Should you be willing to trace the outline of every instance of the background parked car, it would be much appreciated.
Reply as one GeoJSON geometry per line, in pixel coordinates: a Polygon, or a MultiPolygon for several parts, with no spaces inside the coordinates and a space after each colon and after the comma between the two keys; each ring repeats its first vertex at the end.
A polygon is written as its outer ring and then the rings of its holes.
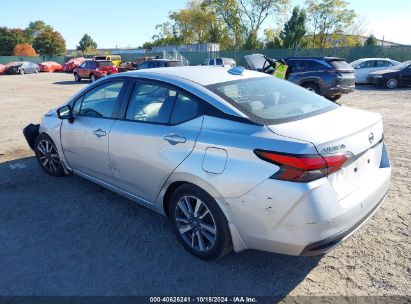
{"type": "Polygon", "coordinates": [[[6,74],[12,75],[13,74],[26,74],[39,73],[40,69],[40,67],[36,64],[32,62],[24,61],[18,61],[16,62],[12,62],[6,65],[6,74]]]}
{"type": "MultiPolygon", "coordinates": [[[[355,87],[354,76],[354,70],[344,59],[335,57],[292,57],[281,59],[288,67],[286,74],[286,79],[320,95],[325,97],[330,100],[335,101],[339,99],[344,94],[353,92],[355,87]]],[[[266,56],[259,54],[253,54],[244,57],[248,64],[248,68],[270,74],[275,73],[274,67],[264,66],[268,62],[266,56]]]]}
{"type": "Polygon", "coordinates": [[[118,70],[111,61],[86,60],[82,64],[73,71],[74,75],[75,81],[80,82],[84,78],[89,79],[93,82],[98,79],[105,76],[113,74],[118,73],[118,70]]]}
{"type": "Polygon", "coordinates": [[[389,69],[373,72],[369,74],[368,78],[368,82],[372,83],[372,84],[380,86],[384,86],[390,89],[394,89],[400,86],[404,86],[411,85],[411,60],[402,63],[389,69]]]}
{"type": "Polygon", "coordinates": [[[41,72],[58,72],[63,70],[62,65],[59,64],[59,63],[52,61],[49,61],[45,62],[38,64],[41,72]]]}
{"type": "Polygon", "coordinates": [[[74,58],[69,60],[68,62],[64,63],[62,67],[63,67],[63,71],[68,73],[72,73],[75,68],[76,68],[85,61],[85,58],[81,57],[77,57],[79,58],[74,58]]]}
{"type": "Polygon", "coordinates": [[[93,58],[94,60],[103,61],[110,61],[112,62],[114,66],[119,67],[122,62],[122,59],[120,55],[106,55],[102,56],[94,56],[93,58]]]}
{"type": "Polygon", "coordinates": [[[364,58],[351,62],[350,64],[355,70],[355,83],[368,83],[368,76],[370,72],[387,69],[393,66],[400,64],[400,62],[387,58],[364,58]]]}
{"type": "Polygon", "coordinates": [[[206,66],[216,66],[231,67],[236,66],[236,63],[234,59],[230,58],[213,58],[209,59],[205,59],[201,65],[206,66]]]}
{"type": "Polygon", "coordinates": [[[177,60],[161,59],[155,59],[151,60],[145,61],[140,64],[139,63],[138,69],[147,69],[154,68],[167,67],[171,67],[184,66],[182,62],[177,60]]]}

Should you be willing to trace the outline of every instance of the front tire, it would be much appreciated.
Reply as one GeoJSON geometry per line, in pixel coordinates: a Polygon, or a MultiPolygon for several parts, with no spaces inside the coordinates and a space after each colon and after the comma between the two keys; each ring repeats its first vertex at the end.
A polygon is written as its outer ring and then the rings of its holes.
{"type": "Polygon", "coordinates": [[[78,77],[80,76],[76,73],[74,73],[74,78],[76,82],[81,82],[81,77],[78,77]]]}
{"type": "Polygon", "coordinates": [[[399,84],[398,79],[394,78],[391,78],[387,79],[385,83],[385,87],[389,89],[393,89],[398,88],[399,84]]]}
{"type": "Polygon", "coordinates": [[[53,176],[61,177],[65,175],[64,169],[59,157],[57,149],[52,139],[46,134],[42,133],[42,134],[38,135],[34,143],[34,151],[38,162],[42,169],[47,173],[53,176]]]}
{"type": "Polygon", "coordinates": [[[20,75],[24,75],[25,73],[23,69],[20,69],[19,72],[20,75]]]}
{"type": "Polygon", "coordinates": [[[38,74],[39,73],[39,69],[35,68],[34,71],[35,74],[38,74]]]}
{"type": "Polygon", "coordinates": [[[206,192],[197,186],[190,184],[185,184],[176,189],[171,198],[169,214],[171,219],[174,230],[180,243],[192,254],[202,259],[209,260],[220,258],[232,251],[232,244],[230,232],[226,218],[215,200],[206,192]]]}

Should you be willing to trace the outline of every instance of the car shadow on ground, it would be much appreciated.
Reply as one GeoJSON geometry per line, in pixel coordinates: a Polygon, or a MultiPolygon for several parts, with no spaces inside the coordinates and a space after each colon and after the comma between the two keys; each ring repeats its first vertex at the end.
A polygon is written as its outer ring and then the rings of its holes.
{"type": "Polygon", "coordinates": [[[216,261],[203,261],[192,256],[178,243],[167,218],[86,180],[76,176],[56,178],[48,175],[41,170],[33,156],[0,163],[0,242],[2,246],[0,253],[0,295],[7,295],[204,295],[243,295],[284,297],[294,289],[320,261],[321,257],[293,257],[251,250],[229,255],[216,261]]]}

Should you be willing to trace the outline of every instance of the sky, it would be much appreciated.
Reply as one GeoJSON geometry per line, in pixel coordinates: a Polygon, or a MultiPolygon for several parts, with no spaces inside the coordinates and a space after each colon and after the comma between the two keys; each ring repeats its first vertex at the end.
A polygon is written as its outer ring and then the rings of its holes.
{"type": "MultiPolygon", "coordinates": [[[[67,1],[45,0],[5,0],[1,7],[0,26],[26,28],[30,21],[41,20],[52,26],[61,33],[66,40],[68,50],[75,48],[83,35],[87,32],[97,43],[99,48],[132,47],[141,46],[145,41],[150,41],[152,36],[156,33],[155,26],[166,21],[170,11],[184,8],[187,0],[156,0],[152,2],[140,0],[122,0],[117,2],[112,0],[73,0],[67,1]]],[[[366,35],[373,33],[377,38],[399,43],[411,45],[411,36],[408,31],[411,27],[411,0],[348,0],[351,8],[355,10],[362,20],[366,35]]],[[[275,26],[275,21],[273,16],[266,21],[263,27],[275,26]]],[[[293,5],[302,5],[305,0],[290,0],[293,5]]]]}

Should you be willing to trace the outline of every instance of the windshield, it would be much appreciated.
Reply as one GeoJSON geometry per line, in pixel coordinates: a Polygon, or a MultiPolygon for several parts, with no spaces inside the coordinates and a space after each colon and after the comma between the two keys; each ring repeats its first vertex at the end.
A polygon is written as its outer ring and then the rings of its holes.
{"type": "Polygon", "coordinates": [[[397,70],[401,70],[408,67],[410,64],[411,66],[411,61],[408,61],[404,62],[393,67],[391,68],[397,70]]]}
{"type": "Polygon", "coordinates": [[[333,67],[338,70],[352,70],[352,66],[350,65],[345,61],[341,60],[332,60],[330,62],[333,67]]]}
{"type": "Polygon", "coordinates": [[[206,87],[224,99],[244,113],[253,121],[262,124],[277,124],[305,118],[329,111],[339,107],[340,106],[326,99],[292,83],[272,77],[260,77],[214,84],[206,87]]]}

